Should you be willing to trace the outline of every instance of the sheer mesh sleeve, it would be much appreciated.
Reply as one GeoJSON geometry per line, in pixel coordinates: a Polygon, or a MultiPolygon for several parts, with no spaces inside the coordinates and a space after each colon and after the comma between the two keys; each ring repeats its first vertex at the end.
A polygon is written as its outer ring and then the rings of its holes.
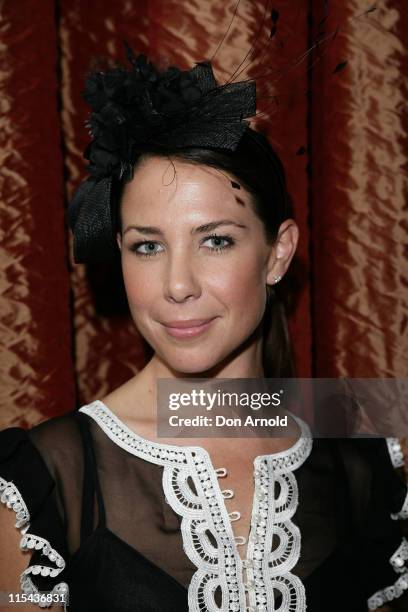
{"type": "Polygon", "coordinates": [[[78,426],[74,417],[76,410],[66,415],[48,420],[27,432],[30,440],[40,454],[55,485],[54,492],[54,497],[58,512],[65,533],[67,551],[70,556],[76,551],[80,544],[80,531],[83,476],[83,446],[78,426]]]}
{"type": "MultiPolygon", "coordinates": [[[[20,549],[25,550],[34,550],[29,564],[20,577],[22,591],[27,594],[37,594],[46,592],[51,595],[68,593],[68,585],[60,578],[65,568],[66,549],[63,525],[56,501],[56,485],[41,455],[31,441],[28,432],[18,428],[10,428],[0,432],[0,485],[1,501],[15,512],[16,518],[15,526],[21,533],[20,549]]],[[[38,603],[42,608],[50,604],[44,596],[38,603]]]]}
{"type": "MultiPolygon", "coordinates": [[[[365,516],[363,533],[365,542],[362,552],[361,563],[367,566],[366,577],[367,600],[369,610],[375,610],[385,605],[394,610],[408,610],[408,540],[406,539],[408,523],[404,520],[408,516],[405,511],[406,507],[407,486],[401,463],[398,471],[389,450],[389,440],[359,440],[359,446],[369,458],[372,468],[370,481],[367,490],[368,507],[365,516]]],[[[351,476],[354,488],[362,485],[358,481],[358,473],[351,476]]],[[[394,447],[397,441],[393,440],[394,447]]]]}

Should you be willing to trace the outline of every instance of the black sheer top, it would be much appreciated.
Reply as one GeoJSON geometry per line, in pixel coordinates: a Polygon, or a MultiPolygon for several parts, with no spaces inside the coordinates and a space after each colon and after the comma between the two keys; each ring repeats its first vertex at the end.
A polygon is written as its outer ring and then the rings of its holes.
{"type": "Polygon", "coordinates": [[[215,469],[207,452],[199,447],[179,447],[150,442],[130,430],[101,402],[97,401],[62,417],[53,418],[30,430],[10,428],[0,433],[0,499],[16,511],[16,525],[22,532],[21,548],[35,551],[22,577],[22,589],[27,593],[69,594],[68,612],[184,612],[251,611],[310,612],[366,612],[386,604],[394,610],[408,610],[408,544],[401,526],[408,513],[405,482],[393,467],[385,440],[313,440],[302,437],[291,450],[257,457],[254,463],[254,502],[247,558],[242,559],[223,500],[231,494],[221,468],[215,469]]]}

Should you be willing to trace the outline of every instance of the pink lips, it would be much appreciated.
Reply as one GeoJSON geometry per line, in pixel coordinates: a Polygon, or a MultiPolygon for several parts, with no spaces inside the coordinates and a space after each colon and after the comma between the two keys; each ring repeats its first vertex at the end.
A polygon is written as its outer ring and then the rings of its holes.
{"type": "Polygon", "coordinates": [[[215,317],[211,319],[194,319],[182,321],[172,321],[163,323],[164,326],[168,334],[176,338],[187,338],[194,337],[202,333],[207,329],[208,329],[215,317]]]}

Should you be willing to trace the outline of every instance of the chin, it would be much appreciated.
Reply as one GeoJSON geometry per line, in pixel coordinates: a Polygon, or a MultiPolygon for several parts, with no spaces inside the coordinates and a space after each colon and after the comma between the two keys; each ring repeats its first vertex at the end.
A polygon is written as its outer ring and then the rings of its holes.
{"type": "Polygon", "coordinates": [[[162,354],[163,361],[174,371],[183,374],[199,374],[207,371],[215,367],[220,360],[216,358],[211,359],[203,355],[201,350],[199,354],[195,356],[186,353],[182,355],[173,353],[162,354]]]}

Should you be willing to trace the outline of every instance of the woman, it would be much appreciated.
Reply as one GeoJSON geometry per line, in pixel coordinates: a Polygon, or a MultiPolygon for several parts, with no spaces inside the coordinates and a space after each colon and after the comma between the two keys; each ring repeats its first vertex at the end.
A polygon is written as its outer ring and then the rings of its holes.
{"type": "Polygon", "coordinates": [[[93,140],[87,152],[92,179],[82,186],[70,208],[70,222],[74,232],[76,261],[87,261],[106,256],[115,241],[120,252],[125,288],[134,323],[153,350],[153,357],[137,375],[110,394],[67,415],[47,421],[27,432],[15,428],[2,432],[0,472],[3,502],[15,510],[23,535],[21,547],[32,552],[29,567],[27,555],[21,553],[10,510],[2,508],[3,557],[0,589],[17,592],[20,573],[24,593],[50,592],[56,598],[69,594],[68,610],[151,611],[301,611],[382,609],[407,609],[401,594],[408,589],[408,576],[403,567],[408,554],[396,521],[406,490],[391,466],[385,441],[311,440],[307,425],[298,419],[286,438],[183,439],[182,443],[156,436],[158,378],[258,378],[290,375],[290,357],[284,320],[274,287],[287,271],[298,244],[298,227],[290,216],[283,170],[278,158],[265,139],[247,126],[242,119],[254,113],[254,87],[248,83],[218,88],[208,63],[183,74],[175,69],[160,73],[142,59],[130,55],[132,69],[95,74],[88,82],[86,96],[93,109],[91,120],[93,140]]]}

